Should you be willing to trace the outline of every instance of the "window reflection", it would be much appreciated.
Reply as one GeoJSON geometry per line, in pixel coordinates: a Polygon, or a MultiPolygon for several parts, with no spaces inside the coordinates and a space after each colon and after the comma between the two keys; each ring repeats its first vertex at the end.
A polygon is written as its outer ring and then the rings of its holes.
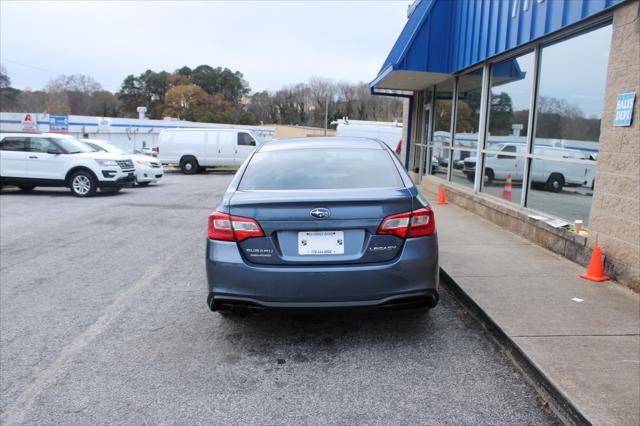
{"type": "MultiPolygon", "coordinates": [[[[596,162],[592,160],[586,160],[576,163],[543,159],[533,159],[531,164],[530,185],[530,190],[527,197],[527,207],[571,221],[578,219],[583,220],[584,224],[588,224],[593,192],[593,187],[596,169],[596,162]]],[[[551,149],[545,149],[545,154],[549,155],[551,149]]]]}
{"type": "Polygon", "coordinates": [[[438,177],[442,177],[446,178],[448,169],[450,149],[444,146],[440,143],[437,143],[430,147],[431,153],[431,169],[430,173],[438,177]]]}
{"type": "Polygon", "coordinates": [[[537,121],[534,146],[550,146],[597,151],[600,129],[611,35],[610,25],[543,48],[541,54],[539,89],[537,104],[537,121]]]}
{"type": "Polygon", "coordinates": [[[508,59],[492,66],[491,91],[491,99],[489,107],[489,115],[488,136],[485,151],[496,151],[501,150],[504,143],[516,143],[525,145],[528,132],[528,122],[531,96],[534,62],[534,53],[530,52],[515,58],[508,59]]]}
{"type": "Polygon", "coordinates": [[[449,160],[451,137],[450,131],[452,110],[453,79],[437,85],[436,87],[433,118],[433,130],[431,150],[431,160],[430,173],[438,177],[446,178],[449,160]]]}
{"type": "Polygon", "coordinates": [[[524,156],[516,155],[519,151],[520,146],[513,144],[504,144],[499,152],[484,154],[484,177],[481,190],[483,192],[513,203],[519,204],[521,199],[522,183],[526,158],[524,156]]]}
{"type": "Polygon", "coordinates": [[[460,150],[453,149],[451,181],[468,187],[473,188],[474,184],[474,173],[468,173],[468,166],[471,160],[474,164],[475,162],[476,151],[460,150]]]}
{"type": "Polygon", "coordinates": [[[483,70],[479,69],[458,78],[458,94],[456,116],[456,123],[454,141],[454,146],[462,148],[476,149],[478,140],[478,136],[480,121],[480,115],[481,93],[483,70]]]}

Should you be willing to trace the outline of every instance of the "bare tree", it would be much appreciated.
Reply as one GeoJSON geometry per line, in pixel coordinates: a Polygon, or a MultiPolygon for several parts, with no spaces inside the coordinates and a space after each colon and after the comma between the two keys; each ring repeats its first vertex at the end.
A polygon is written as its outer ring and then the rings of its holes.
{"type": "Polygon", "coordinates": [[[88,114],[91,102],[90,98],[93,93],[102,90],[102,87],[90,76],[78,74],[72,75],[62,75],[54,79],[50,80],[45,89],[47,93],[47,108],[50,113],[65,114],[88,114]]]}

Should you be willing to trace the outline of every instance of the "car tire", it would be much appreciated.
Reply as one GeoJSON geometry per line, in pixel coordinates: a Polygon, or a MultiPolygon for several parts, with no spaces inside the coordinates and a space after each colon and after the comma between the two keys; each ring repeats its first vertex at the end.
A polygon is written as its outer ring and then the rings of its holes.
{"type": "Polygon", "coordinates": [[[470,182],[474,182],[475,180],[475,174],[473,173],[466,173],[465,175],[468,181],[470,182]]]}
{"type": "Polygon", "coordinates": [[[547,189],[552,192],[556,193],[560,193],[564,187],[565,183],[564,177],[560,174],[556,173],[552,173],[548,179],[546,185],[547,189]]]}
{"type": "Polygon", "coordinates": [[[180,166],[181,169],[184,174],[195,174],[199,172],[200,168],[197,161],[194,157],[186,157],[181,161],[180,166]]]}
{"type": "Polygon", "coordinates": [[[149,185],[151,183],[148,181],[144,182],[140,182],[136,181],[136,185],[144,187],[149,185]]]}
{"type": "Polygon", "coordinates": [[[72,175],[69,181],[69,187],[74,196],[81,197],[90,197],[96,194],[97,188],[97,182],[93,174],[87,171],[79,171],[72,175]]]}
{"type": "Polygon", "coordinates": [[[19,189],[23,191],[31,191],[36,187],[33,185],[18,185],[19,189]]]}
{"type": "Polygon", "coordinates": [[[487,180],[487,184],[491,185],[494,183],[495,177],[493,170],[489,169],[485,169],[485,176],[487,180]]]}

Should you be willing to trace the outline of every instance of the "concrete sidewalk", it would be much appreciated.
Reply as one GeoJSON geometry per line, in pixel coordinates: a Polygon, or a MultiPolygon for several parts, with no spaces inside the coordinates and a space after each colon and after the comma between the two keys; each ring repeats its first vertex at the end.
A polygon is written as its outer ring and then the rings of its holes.
{"type": "MultiPolygon", "coordinates": [[[[595,283],[578,278],[583,268],[466,210],[452,204],[440,206],[433,204],[440,245],[440,266],[460,290],[465,293],[524,357],[586,420],[594,424],[619,425],[640,425],[640,296],[613,282],[595,283]]],[[[436,200],[435,195],[428,193],[430,200],[436,200]]]]}

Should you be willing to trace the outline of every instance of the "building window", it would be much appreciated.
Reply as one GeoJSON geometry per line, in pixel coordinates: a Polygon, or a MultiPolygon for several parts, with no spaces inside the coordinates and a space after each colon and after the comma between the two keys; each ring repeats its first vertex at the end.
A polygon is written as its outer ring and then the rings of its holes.
{"type": "Polygon", "coordinates": [[[609,25],[542,48],[541,52],[538,96],[536,106],[536,123],[530,172],[530,190],[527,196],[527,207],[551,214],[570,221],[580,219],[587,225],[592,199],[597,155],[611,37],[611,26],[609,25]]]}
{"type": "MultiPolygon", "coordinates": [[[[524,206],[570,221],[581,219],[587,225],[592,199],[612,29],[610,24],[548,45],[540,43],[529,52],[492,64],[486,116],[486,135],[483,148],[478,150],[480,139],[483,68],[457,77],[455,122],[452,128],[454,78],[435,86],[432,137],[429,142],[430,174],[446,179],[450,172],[450,181],[474,189],[478,151],[483,157],[483,176],[480,187],[481,192],[518,204],[524,202],[524,206]],[[536,125],[534,129],[529,128],[530,121],[536,125]],[[535,86],[538,92],[533,100],[535,86]],[[533,102],[536,110],[530,111],[533,102]]],[[[419,122],[424,126],[424,116],[419,122]]]]}
{"type": "Polygon", "coordinates": [[[451,122],[453,98],[454,78],[436,86],[433,116],[433,130],[432,141],[430,141],[431,165],[430,170],[433,175],[446,179],[450,155],[451,139],[451,122]]]}
{"type": "Polygon", "coordinates": [[[412,169],[415,173],[419,173],[419,165],[424,142],[424,104],[426,101],[424,96],[424,92],[419,92],[414,95],[413,102],[413,111],[414,117],[412,121],[413,145],[413,150],[411,154],[411,161],[412,169]]]}
{"type": "MultiPolygon", "coordinates": [[[[490,99],[488,107],[488,115],[487,138],[484,151],[484,178],[480,188],[482,192],[492,195],[517,204],[521,201],[528,128],[533,82],[535,53],[530,52],[525,54],[491,65],[490,99]],[[511,187],[506,184],[511,181],[511,187]]],[[[475,171],[475,162],[471,162],[466,169],[475,171]]]]}
{"type": "Polygon", "coordinates": [[[481,101],[483,73],[483,69],[481,68],[458,78],[456,106],[455,121],[455,131],[453,143],[454,148],[452,158],[452,162],[451,181],[466,186],[473,188],[474,182],[474,174],[468,172],[465,168],[465,160],[471,158],[475,158],[477,150],[479,137],[481,101]]]}

